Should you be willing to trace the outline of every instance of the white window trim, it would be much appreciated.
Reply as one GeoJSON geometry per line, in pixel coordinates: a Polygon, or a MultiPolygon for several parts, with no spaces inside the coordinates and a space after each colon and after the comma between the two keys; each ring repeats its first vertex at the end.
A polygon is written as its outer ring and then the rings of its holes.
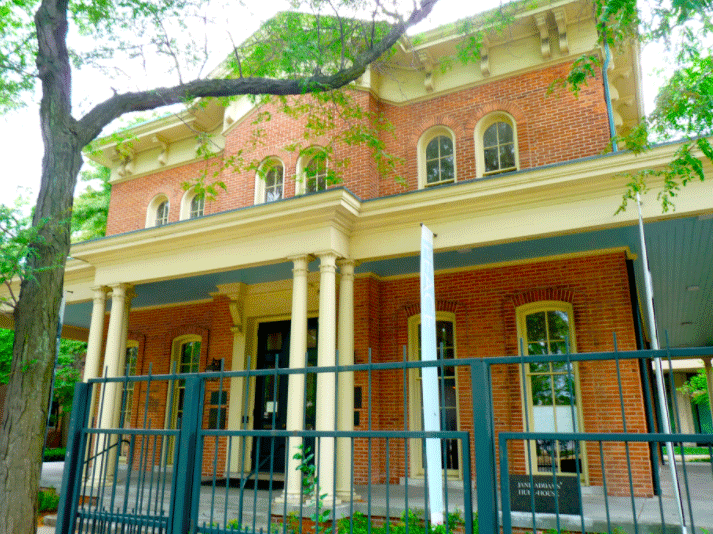
{"type": "MultiPolygon", "coordinates": [[[[419,368],[409,369],[409,429],[421,428],[421,407],[422,397],[418,375],[419,368]]],[[[418,336],[421,323],[421,314],[417,314],[408,318],[408,355],[410,361],[419,361],[418,346],[418,336]]],[[[411,446],[409,471],[412,477],[424,477],[422,440],[410,440],[411,446]]],[[[458,357],[456,322],[456,317],[454,313],[450,312],[436,311],[436,321],[450,321],[453,326],[453,336],[454,360],[458,357]]],[[[456,419],[457,429],[461,430],[460,405],[460,393],[458,371],[455,375],[456,403],[456,419]]],[[[448,469],[447,475],[449,479],[462,479],[462,457],[460,450],[462,445],[459,441],[459,469],[448,469]]]]}
{"type": "MultiPolygon", "coordinates": [[[[305,151],[299,158],[297,164],[297,178],[295,188],[295,195],[301,195],[306,194],[307,179],[306,174],[306,168],[315,156],[319,153],[323,153],[325,158],[327,171],[329,176],[329,159],[326,151],[323,147],[315,146],[305,151]]],[[[327,183],[327,188],[330,186],[327,183]]]]}
{"type": "Polygon", "coordinates": [[[254,204],[262,204],[266,203],[265,196],[266,192],[265,181],[263,174],[266,170],[275,166],[280,166],[282,170],[283,187],[281,199],[285,199],[285,189],[286,175],[284,162],[280,159],[275,157],[271,157],[264,160],[260,165],[255,175],[255,185],[254,204]]]}
{"type": "Polygon", "coordinates": [[[475,130],[476,173],[476,177],[480,178],[486,176],[496,175],[505,172],[513,172],[520,169],[518,136],[517,129],[517,124],[513,116],[504,111],[498,111],[489,114],[482,118],[477,124],[475,130]],[[497,122],[505,122],[511,125],[513,132],[513,136],[515,156],[515,168],[504,171],[492,171],[488,173],[484,172],[485,167],[483,139],[484,134],[488,127],[497,122]]]}
{"type": "MultiPolygon", "coordinates": [[[[430,141],[439,136],[445,136],[451,139],[453,146],[454,179],[452,183],[458,182],[456,138],[454,133],[450,128],[440,125],[431,128],[424,132],[420,138],[417,145],[418,181],[418,188],[423,189],[427,187],[433,187],[440,184],[431,184],[427,185],[426,180],[426,147],[430,141]]],[[[444,183],[450,183],[452,182],[441,182],[444,183]]]]}
{"type": "MultiPolygon", "coordinates": [[[[568,314],[570,322],[569,349],[571,354],[576,352],[576,326],[574,322],[574,312],[572,304],[562,301],[548,300],[544,301],[538,301],[516,307],[518,343],[518,350],[520,354],[520,339],[523,339],[523,349],[526,345],[526,316],[530,314],[545,311],[563,311],[568,314]]],[[[577,362],[573,362],[575,393],[578,402],[575,408],[577,420],[577,432],[584,432],[584,416],[580,383],[579,367],[577,362]]],[[[526,419],[526,411],[531,426],[534,419],[531,400],[529,373],[529,365],[526,374],[526,384],[521,383],[522,412],[523,430],[526,419]]],[[[580,443],[580,453],[582,457],[582,469],[580,473],[582,484],[589,485],[589,475],[586,443],[580,443]]],[[[535,442],[531,442],[531,456],[533,464],[533,474],[551,474],[551,471],[541,472],[537,470],[535,442]]],[[[558,473],[558,476],[577,476],[573,473],[558,473]]],[[[529,462],[526,461],[526,471],[530,472],[529,462]]]]}
{"type": "Polygon", "coordinates": [[[150,202],[147,208],[145,228],[149,228],[157,226],[156,222],[157,210],[162,202],[168,202],[169,208],[169,218],[170,216],[170,203],[168,198],[165,194],[161,193],[153,198],[150,202]]]}
{"type": "MultiPolygon", "coordinates": [[[[191,205],[195,197],[196,197],[195,188],[191,186],[184,194],[181,201],[180,215],[179,220],[186,220],[191,218],[191,205]]],[[[205,204],[204,208],[203,215],[205,212],[205,204]]]]}

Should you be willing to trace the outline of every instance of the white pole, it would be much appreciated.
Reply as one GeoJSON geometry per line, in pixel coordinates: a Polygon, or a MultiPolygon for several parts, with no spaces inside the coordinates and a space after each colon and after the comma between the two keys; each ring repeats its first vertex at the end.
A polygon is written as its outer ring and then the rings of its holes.
{"type": "MultiPolygon", "coordinates": [[[[433,253],[433,233],[422,223],[421,242],[420,277],[421,295],[421,361],[437,361],[436,340],[436,322],[433,253]]],[[[444,519],[441,440],[436,438],[426,438],[425,460],[429,494],[430,508],[430,518],[432,524],[443,524],[444,519]]],[[[438,374],[436,367],[424,367],[422,370],[423,427],[425,431],[440,431],[439,395],[438,374]]]]}
{"type": "MultiPolygon", "coordinates": [[[[651,338],[651,345],[653,350],[659,350],[659,343],[653,303],[653,296],[652,279],[649,267],[645,238],[640,196],[638,191],[636,197],[638,207],[640,243],[642,255],[646,296],[646,306],[651,338]]],[[[661,359],[657,356],[654,360],[658,398],[660,406],[663,430],[664,434],[671,434],[671,430],[668,407],[664,385],[661,359]]],[[[666,442],[667,453],[673,488],[678,510],[682,534],[687,534],[679,484],[678,474],[676,470],[674,451],[672,442],[666,442]]]]}

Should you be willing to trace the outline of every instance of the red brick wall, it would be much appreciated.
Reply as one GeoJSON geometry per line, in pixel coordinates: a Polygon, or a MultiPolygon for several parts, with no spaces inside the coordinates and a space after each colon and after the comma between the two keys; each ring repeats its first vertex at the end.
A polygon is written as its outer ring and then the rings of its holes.
{"type": "MultiPolygon", "coordinates": [[[[518,354],[516,306],[543,300],[558,300],[571,303],[578,352],[610,351],[614,348],[612,335],[616,333],[619,350],[633,350],[636,346],[624,252],[437,274],[436,281],[437,310],[455,313],[456,358],[475,358],[518,354]]],[[[153,374],[169,372],[171,341],[179,335],[194,333],[203,336],[200,370],[204,370],[209,358],[223,358],[229,370],[233,337],[226,299],[208,303],[132,312],[129,319],[132,337],[141,338],[139,372],[146,373],[151,362],[153,374]]],[[[401,361],[408,338],[408,319],[419,312],[419,279],[412,276],[383,280],[372,277],[358,277],[355,283],[355,363],[367,363],[370,349],[373,362],[401,361]]],[[[615,363],[581,363],[579,368],[585,432],[614,432],[623,430],[615,363]]],[[[355,373],[355,386],[362,389],[359,430],[369,429],[369,402],[372,406],[371,428],[377,430],[404,430],[404,372],[396,370],[372,373],[370,388],[368,372],[355,373]]],[[[403,440],[390,440],[387,453],[385,440],[356,440],[354,459],[356,483],[363,484],[368,481],[368,461],[371,457],[371,482],[396,482],[406,474],[403,440]]],[[[496,365],[492,368],[494,408],[496,432],[524,428],[519,366],[496,365]]],[[[646,428],[638,365],[624,360],[620,366],[628,431],[643,432],[646,428]]],[[[613,494],[625,494],[629,491],[624,447],[620,443],[604,446],[608,491],[613,494]]],[[[647,446],[631,445],[634,490],[640,495],[651,495],[651,475],[647,446]]],[[[473,433],[473,413],[469,369],[461,366],[457,373],[460,429],[473,433]]],[[[166,387],[151,396],[149,415],[154,428],[164,425],[166,387]]],[[[601,485],[602,481],[598,444],[589,444],[587,452],[591,485],[601,485]]],[[[524,472],[526,459],[523,444],[515,442],[508,448],[514,472],[524,472]]],[[[215,444],[206,442],[203,470],[206,474],[212,471],[215,444]]],[[[226,454],[224,442],[219,444],[217,465],[222,468],[226,454]]],[[[143,417],[143,406],[136,406],[135,417],[143,417]]],[[[211,383],[207,389],[216,390],[218,383],[211,383]]]]}
{"type": "MultiPolygon", "coordinates": [[[[455,133],[458,181],[476,178],[474,131],[478,121],[493,111],[508,111],[516,120],[520,168],[525,169],[597,154],[607,146],[609,132],[601,77],[591,80],[576,99],[569,91],[547,94],[551,82],[566,75],[571,65],[561,64],[411,104],[399,106],[383,103],[364,92],[353,93],[353,98],[365,109],[393,124],[393,131],[381,134],[387,152],[403,160],[396,170],[403,183],[390,176],[378,176],[371,150],[364,145],[347,146],[337,143],[334,152],[335,160],[349,159],[346,168],[339,170],[343,185],[365,200],[417,188],[417,144],[421,135],[432,126],[445,125],[455,133]]],[[[260,111],[270,111],[273,119],[254,126],[255,112],[227,134],[224,156],[225,166],[219,176],[229,189],[212,202],[206,202],[205,213],[214,213],[254,204],[255,171],[229,165],[229,161],[262,161],[268,157],[278,157],[285,165],[285,197],[294,196],[298,151],[285,149],[291,145],[325,145],[325,139],[304,139],[304,119],[286,116],[272,105],[265,105],[260,111]],[[260,128],[259,143],[255,143],[254,128],[260,128]]],[[[117,184],[113,188],[107,230],[108,235],[144,228],[148,203],[159,193],[167,194],[170,202],[169,222],[178,221],[184,182],[194,179],[207,168],[211,182],[213,172],[221,168],[217,160],[195,163],[117,184]]],[[[364,119],[349,119],[354,124],[364,119]]],[[[343,127],[337,120],[337,130],[343,127]]]]}
{"type": "MultiPolygon", "coordinates": [[[[634,350],[636,346],[624,253],[618,253],[555,261],[458,272],[438,275],[435,279],[438,308],[455,308],[455,332],[458,358],[518,355],[516,306],[526,302],[563,298],[572,304],[578,352],[610,351],[614,348],[612,335],[616,333],[619,350],[634,350]]],[[[369,294],[363,284],[378,285],[380,306],[379,339],[373,351],[373,360],[379,362],[402,360],[402,346],[408,343],[407,318],[418,311],[419,283],[416,277],[377,282],[357,280],[357,325],[365,320],[363,298],[369,294]]],[[[623,430],[615,363],[581,363],[580,378],[585,430],[591,432],[612,432],[623,430]]],[[[493,392],[496,431],[523,429],[519,366],[493,366],[493,392]]],[[[373,382],[373,398],[378,400],[380,430],[399,430],[403,428],[403,380],[400,372],[389,372],[373,382]]],[[[621,370],[628,431],[645,432],[645,416],[637,363],[621,362],[621,370]]],[[[624,445],[605,445],[608,490],[614,494],[625,494],[629,491],[624,445]]],[[[635,492],[650,496],[652,489],[647,447],[631,445],[635,492]]],[[[472,432],[472,404],[468,371],[464,367],[458,371],[460,429],[472,432]]],[[[587,451],[591,484],[600,486],[602,481],[598,446],[591,443],[587,451]]],[[[394,443],[389,478],[392,482],[404,475],[403,451],[394,443]]],[[[510,460],[516,471],[524,472],[525,461],[524,448],[515,442],[510,449],[510,460]]],[[[357,337],[356,357],[364,359],[365,343],[357,337]]],[[[355,459],[358,471],[366,472],[365,457],[355,459]]],[[[380,464],[381,481],[386,480],[383,458],[380,464]]]]}

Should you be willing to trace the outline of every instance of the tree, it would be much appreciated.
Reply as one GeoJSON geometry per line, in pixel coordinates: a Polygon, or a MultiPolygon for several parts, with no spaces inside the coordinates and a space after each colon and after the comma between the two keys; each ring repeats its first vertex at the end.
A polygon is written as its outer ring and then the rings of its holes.
{"type": "Polygon", "coordinates": [[[674,0],[670,2],[655,0],[640,3],[635,0],[599,0],[597,4],[598,26],[601,40],[608,46],[615,47],[630,39],[638,39],[644,44],[657,43],[667,55],[669,72],[657,95],[653,112],[642,120],[640,124],[614,141],[637,153],[649,150],[657,143],[674,139],[683,140],[670,163],[664,169],[650,169],[631,175],[619,211],[625,209],[629,200],[635,200],[637,192],[647,192],[653,179],[663,182],[657,196],[664,212],[675,208],[674,202],[679,190],[692,180],[705,180],[701,156],[713,162],[713,147],[707,137],[713,135],[713,62],[710,36],[713,29],[713,3],[709,0],[674,0]]]}
{"type": "Polygon", "coordinates": [[[388,51],[408,27],[426,18],[437,0],[422,0],[402,17],[397,3],[377,1],[373,3],[344,1],[336,3],[314,0],[291,6],[311,10],[313,15],[286,14],[263,26],[254,39],[234,48],[230,60],[222,68],[225,77],[199,77],[186,82],[180,57],[191,59],[200,73],[209,57],[202,41],[182,44],[177,35],[188,36],[187,23],[208,20],[201,0],[171,0],[156,3],[139,0],[98,0],[90,3],[70,0],[20,0],[0,5],[0,107],[7,109],[20,105],[35,88],[41,94],[39,110],[44,149],[40,189],[32,222],[36,234],[27,242],[28,254],[20,269],[32,274],[23,278],[14,311],[15,329],[12,366],[0,438],[0,531],[9,534],[34,532],[39,467],[46,410],[45,402],[50,386],[57,319],[63,288],[63,272],[70,244],[70,220],[75,186],[82,161],[81,151],[114,120],[127,113],[149,110],[178,103],[190,103],[200,98],[266,94],[293,95],[334,90],[356,80],[372,62],[388,51]],[[121,55],[139,60],[168,62],[179,80],[172,86],[116,93],[80,114],[73,109],[72,64],[118,69],[116,58],[121,55]],[[78,48],[70,49],[69,30],[78,48]]]}
{"type": "Polygon", "coordinates": [[[71,225],[72,241],[77,242],[105,236],[111,189],[109,182],[110,172],[108,168],[94,164],[90,164],[90,170],[82,170],[81,175],[81,182],[89,184],[85,190],[75,197],[72,209],[71,225]],[[99,182],[96,190],[91,184],[95,182],[99,182]]]}

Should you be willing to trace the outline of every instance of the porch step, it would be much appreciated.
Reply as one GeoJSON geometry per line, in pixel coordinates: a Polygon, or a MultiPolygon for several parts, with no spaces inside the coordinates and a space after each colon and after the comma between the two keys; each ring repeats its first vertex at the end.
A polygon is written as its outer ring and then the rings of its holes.
{"type": "Polygon", "coordinates": [[[55,514],[50,514],[43,517],[43,525],[48,526],[56,526],[57,520],[57,515],[55,514]]]}

